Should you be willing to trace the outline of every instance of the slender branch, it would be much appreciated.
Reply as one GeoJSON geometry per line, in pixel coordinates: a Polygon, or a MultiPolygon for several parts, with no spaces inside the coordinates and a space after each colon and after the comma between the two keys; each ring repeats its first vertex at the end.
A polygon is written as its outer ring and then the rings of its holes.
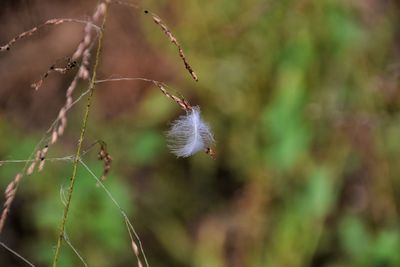
{"type": "Polygon", "coordinates": [[[89,86],[89,95],[87,99],[87,103],[85,112],[82,123],[81,130],[76,153],[73,165],[72,175],[70,179],[70,185],[68,191],[66,203],[64,210],[62,221],[59,229],[59,233],[52,265],[54,267],[56,267],[59,255],[65,229],[66,224],[73,191],[76,178],[77,168],[81,152],[82,145],[84,139],[89,115],[92,99],[94,92],[96,76],[100,58],[102,47],[104,32],[105,25],[107,17],[107,11],[108,3],[105,3],[106,7],[102,24],[100,34],[99,32],[98,44],[94,66],[92,75],[89,86]]]}

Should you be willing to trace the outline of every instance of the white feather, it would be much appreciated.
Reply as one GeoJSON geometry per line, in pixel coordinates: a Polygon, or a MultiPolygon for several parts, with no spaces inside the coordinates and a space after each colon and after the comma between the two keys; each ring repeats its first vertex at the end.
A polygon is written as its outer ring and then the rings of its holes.
{"type": "Polygon", "coordinates": [[[200,151],[205,149],[210,146],[214,143],[214,138],[209,126],[201,119],[200,114],[200,107],[193,107],[191,111],[184,116],[180,116],[179,119],[173,122],[171,128],[167,133],[168,141],[170,150],[178,157],[188,157],[200,151]]]}

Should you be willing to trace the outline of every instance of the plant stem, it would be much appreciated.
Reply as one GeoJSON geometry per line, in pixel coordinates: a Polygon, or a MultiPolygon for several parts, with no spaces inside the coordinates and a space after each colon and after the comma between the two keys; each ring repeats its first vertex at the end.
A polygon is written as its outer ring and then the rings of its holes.
{"type": "Polygon", "coordinates": [[[72,175],[70,179],[70,183],[66,202],[64,210],[62,219],[59,230],[58,238],[53,259],[52,267],[56,267],[60,251],[64,233],[66,222],[67,222],[68,214],[74,188],[75,180],[76,180],[77,168],[81,154],[81,150],[85,135],[91,104],[94,91],[97,72],[98,67],[102,50],[102,46],[103,40],[104,30],[107,17],[108,1],[106,1],[106,8],[101,28],[98,39],[98,43],[94,65],[92,75],[89,86],[89,95],[87,99],[85,113],[83,119],[75,157],[73,163],[73,168],[72,175]]]}

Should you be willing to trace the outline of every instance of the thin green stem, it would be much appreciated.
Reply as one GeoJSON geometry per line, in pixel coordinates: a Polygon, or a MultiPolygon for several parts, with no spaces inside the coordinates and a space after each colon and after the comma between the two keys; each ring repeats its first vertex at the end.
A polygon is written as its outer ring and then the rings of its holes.
{"type": "Polygon", "coordinates": [[[108,6],[106,8],[100,32],[99,34],[98,43],[93,71],[89,86],[89,95],[87,99],[86,108],[82,123],[79,139],[75,156],[73,163],[73,168],[72,175],[70,179],[70,183],[63,215],[59,230],[58,238],[53,259],[52,267],[56,267],[59,255],[65,229],[66,221],[67,223],[68,214],[74,188],[76,177],[78,163],[81,155],[81,150],[85,135],[93,94],[94,94],[95,82],[101,54],[104,31],[107,15],[107,10],[108,6]]]}

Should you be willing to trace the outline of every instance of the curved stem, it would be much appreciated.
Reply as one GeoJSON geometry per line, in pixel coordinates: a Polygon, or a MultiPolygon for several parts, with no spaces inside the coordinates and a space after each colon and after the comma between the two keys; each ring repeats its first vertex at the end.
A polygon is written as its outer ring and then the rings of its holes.
{"type": "MultiPolygon", "coordinates": [[[[94,66],[92,75],[89,86],[89,95],[87,99],[86,108],[82,123],[79,139],[76,152],[73,163],[73,169],[67,196],[66,204],[64,210],[63,217],[60,226],[59,231],[58,238],[53,259],[52,267],[56,267],[60,251],[61,245],[63,238],[65,227],[67,221],[69,209],[71,201],[75,183],[78,163],[81,155],[81,150],[85,135],[92,98],[94,91],[97,72],[100,57],[102,49],[102,46],[104,31],[107,15],[107,5],[106,8],[98,40],[98,44],[94,66]]],[[[108,3],[105,4],[108,5],[108,3]]]]}

